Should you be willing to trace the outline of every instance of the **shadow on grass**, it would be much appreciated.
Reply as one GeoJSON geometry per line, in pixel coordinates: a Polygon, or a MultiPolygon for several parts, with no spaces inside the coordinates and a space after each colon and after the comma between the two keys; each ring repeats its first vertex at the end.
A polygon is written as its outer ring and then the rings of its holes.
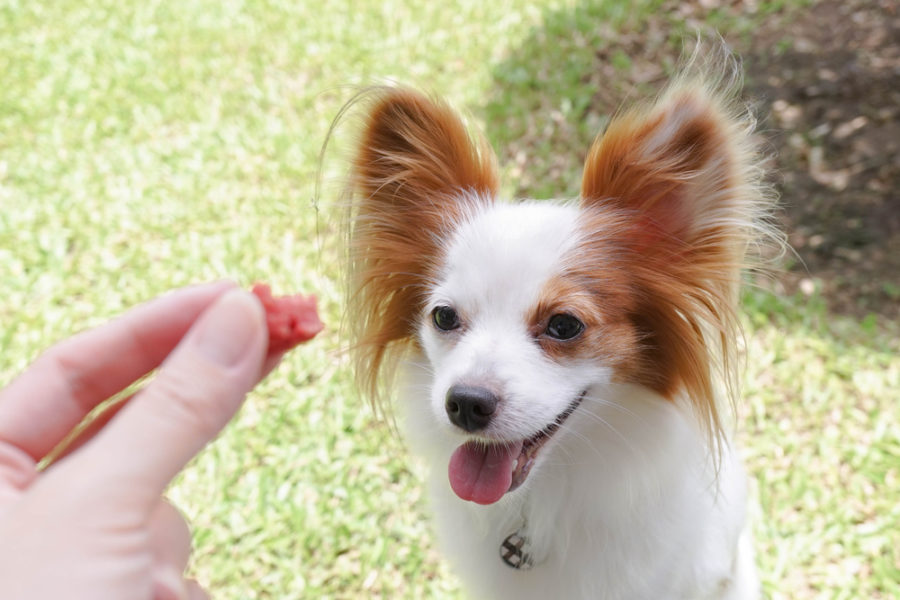
{"type": "Polygon", "coordinates": [[[611,114],[629,97],[645,96],[657,88],[678,57],[672,31],[667,26],[669,19],[652,17],[663,3],[658,0],[641,0],[631,3],[597,0],[582,3],[573,8],[549,12],[544,15],[542,25],[534,29],[518,48],[492,70],[495,86],[482,110],[488,136],[507,172],[513,195],[539,198],[571,197],[578,195],[583,160],[593,137],[605,128],[611,114]]]}
{"type": "Polygon", "coordinates": [[[761,27],[745,53],[750,93],[763,101],[762,112],[769,115],[777,184],[783,202],[785,227],[792,245],[804,263],[783,279],[788,292],[815,289],[825,297],[829,313],[858,318],[863,325],[875,321],[896,326],[900,318],[900,174],[900,16],[886,4],[875,0],[827,0],[816,4],[814,11],[796,11],[787,36],[785,28],[761,27]]]}
{"type": "Polygon", "coordinates": [[[900,172],[899,88],[898,19],[876,0],[819,2],[816,11],[803,10],[800,3],[785,10],[781,2],[756,2],[753,14],[743,13],[744,4],[710,10],[693,3],[652,0],[625,3],[608,0],[589,0],[572,7],[546,12],[540,25],[493,70],[494,87],[480,113],[505,171],[506,192],[516,197],[577,197],[583,161],[589,145],[619,107],[652,96],[676,67],[684,47],[692,46],[698,31],[705,37],[715,31],[742,56],[748,75],[745,96],[758,107],[766,143],[775,157],[773,177],[784,204],[783,224],[800,259],[778,280],[778,292],[797,297],[798,303],[821,296],[829,313],[896,326],[900,317],[900,206],[895,196],[900,172]]]}

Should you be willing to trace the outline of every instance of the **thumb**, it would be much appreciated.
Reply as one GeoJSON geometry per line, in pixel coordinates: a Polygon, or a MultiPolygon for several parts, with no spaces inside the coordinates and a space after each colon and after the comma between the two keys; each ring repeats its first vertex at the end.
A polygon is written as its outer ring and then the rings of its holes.
{"type": "Polygon", "coordinates": [[[259,380],[267,342],[264,313],[258,300],[245,290],[234,290],[225,294],[202,314],[169,357],[164,361],[156,377],[84,448],[70,457],[67,467],[85,474],[93,472],[91,479],[108,481],[131,498],[140,498],[152,506],[169,483],[194,456],[219,433],[240,407],[247,393],[259,380]]]}

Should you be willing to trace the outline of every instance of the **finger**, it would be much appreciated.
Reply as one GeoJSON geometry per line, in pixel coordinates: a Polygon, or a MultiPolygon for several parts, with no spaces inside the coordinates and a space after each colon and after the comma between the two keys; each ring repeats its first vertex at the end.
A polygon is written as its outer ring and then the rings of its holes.
{"type": "Polygon", "coordinates": [[[154,587],[153,600],[209,600],[210,597],[204,589],[193,579],[187,579],[173,571],[154,572],[154,587]]]}
{"type": "Polygon", "coordinates": [[[153,589],[152,600],[190,600],[190,594],[187,583],[181,573],[169,567],[154,570],[152,574],[153,589]]]}
{"type": "Polygon", "coordinates": [[[225,294],[200,317],[172,354],[166,359],[154,379],[122,409],[111,424],[101,430],[94,439],[57,469],[80,469],[79,473],[89,474],[102,489],[115,488],[128,489],[133,497],[140,497],[150,508],[170,481],[199,450],[215,436],[239,408],[246,394],[259,381],[267,340],[267,333],[262,306],[254,296],[242,290],[234,290],[225,294]]]}
{"type": "Polygon", "coordinates": [[[187,580],[186,584],[188,595],[188,600],[209,600],[210,596],[206,592],[195,580],[187,580]]]}
{"type": "Polygon", "coordinates": [[[22,449],[37,462],[54,448],[95,406],[156,367],[171,351],[203,310],[227,290],[234,287],[233,283],[219,282],[182,289],[154,300],[133,309],[104,325],[77,335],[53,347],[36,360],[34,364],[0,392],[0,443],[5,442],[22,449]]]}
{"type": "Polygon", "coordinates": [[[31,457],[14,447],[0,444],[0,505],[10,500],[18,500],[23,492],[33,483],[38,476],[38,472],[35,464],[31,457]]]}
{"type": "MultiPolygon", "coordinates": [[[[55,450],[51,464],[56,464],[82,447],[113,419],[118,412],[136,395],[132,394],[107,405],[101,413],[97,415],[63,448],[55,450]]],[[[260,380],[265,379],[280,363],[285,353],[280,353],[267,355],[262,367],[260,380]]]]}
{"type": "Polygon", "coordinates": [[[64,441],[45,456],[43,463],[43,470],[46,470],[60,462],[83,446],[110,422],[135,394],[131,394],[125,397],[119,398],[105,406],[102,412],[93,416],[89,422],[78,424],[81,429],[73,438],[64,441]]]}
{"type": "Polygon", "coordinates": [[[159,500],[148,521],[149,543],[156,564],[173,570],[178,573],[183,573],[190,557],[192,546],[191,532],[185,519],[178,509],[165,500],[159,500]]]}

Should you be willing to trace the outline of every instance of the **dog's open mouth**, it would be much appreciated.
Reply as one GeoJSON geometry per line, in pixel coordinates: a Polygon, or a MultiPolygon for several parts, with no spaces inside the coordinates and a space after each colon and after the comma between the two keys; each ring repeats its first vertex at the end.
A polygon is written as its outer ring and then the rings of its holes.
{"type": "Polygon", "coordinates": [[[581,403],[585,394],[581,393],[570,405],[542,430],[528,439],[515,441],[487,443],[479,440],[470,440],[458,448],[451,457],[448,470],[450,483],[453,490],[461,499],[482,504],[491,504],[497,502],[504,494],[517,488],[525,481],[534,464],[539,451],[549,440],[581,403]]]}

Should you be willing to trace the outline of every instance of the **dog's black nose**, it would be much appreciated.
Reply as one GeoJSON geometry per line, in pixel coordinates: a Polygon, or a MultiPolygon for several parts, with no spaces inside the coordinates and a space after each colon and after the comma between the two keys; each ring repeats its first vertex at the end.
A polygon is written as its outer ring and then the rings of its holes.
{"type": "Polygon", "coordinates": [[[454,385],[448,390],[445,403],[445,409],[452,423],[470,433],[484,429],[489,423],[498,403],[498,398],[494,393],[483,387],[464,385],[454,385]]]}

